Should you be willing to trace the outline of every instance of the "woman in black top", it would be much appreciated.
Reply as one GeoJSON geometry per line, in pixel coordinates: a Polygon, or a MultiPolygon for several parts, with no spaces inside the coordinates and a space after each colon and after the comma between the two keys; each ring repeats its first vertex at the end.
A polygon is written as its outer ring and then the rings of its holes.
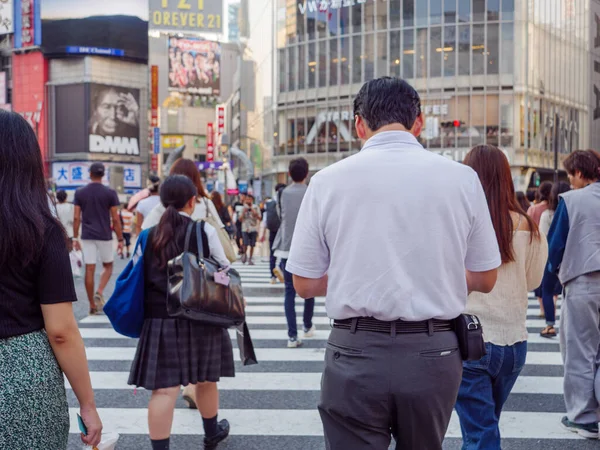
{"type": "MultiPolygon", "coordinates": [[[[196,403],[203,419],[205,433],[204,444],[206,449],[213,449],[230,433],[227,420],[217,421],[219,396],[216,382],[222,377],[234,377],[234,365],[231,339],[226,329],[208,326],[183,318],[170,318],[167,312],[168,279],[167,262],[183,252],[186,232],[196,205],[197,189],[190,179],[182,175],[172,175],[163,182],[160,193],[161,202],[166,209],[157,226],[151,228],[144,254],[139,256],[144,258],[145,297],[144,302],[144,323],[128,383],[153,391],[148,408],[148,417],[150,436],[154,450],[168,450],[174,410],[181,386],[196,385],[196,403]]],[[[205,222],[202,236],[196,237],[195,228],[190,241],[189,252],[197,248],[197,238],[203,239],[204,257],[212,256],[222,265],[230,265],[225,256],[216,230],[205,222]]]]}
{"type": "Polygon", "coordinates": [[[80,404],[80,413],[88,430],[87,436],[81,436],[84,443],[94,446],[100,443],[102,425],[96,409],[83,342],[72,309],[72,302],[77,300],[66,246],[67,236],[60,222],[51,214],[45,183],[40,149],[33,130],[20,115],[0,110],[0,449],[66,449],[69,431],[69,414],[63,376],[64,372],[80,404]]]}

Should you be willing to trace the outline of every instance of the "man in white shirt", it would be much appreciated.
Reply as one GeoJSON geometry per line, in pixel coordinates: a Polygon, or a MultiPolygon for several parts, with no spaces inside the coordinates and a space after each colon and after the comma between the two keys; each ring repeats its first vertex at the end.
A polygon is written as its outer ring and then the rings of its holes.
{"type": "Polygon", "coordinates": [[[451,320],[463,313],[469,291],[490,292],[493,288],[501,260],[484,193],[476,173],[471,169],[425,150],[415,138],[420,135],[424,121],[417,92],[405,81],[386,77],[370,81],[362,87],[354,103],[355,127],[364,145],[361,152],[321,171],[314,176],[302,203],[286,269],[294,275],[294,284],[300,297],[326,296],[327,315],[335,321],[327,347],[319,408],[328,449],[388,449],[392,433],[401,449],[441,449],[461,380],[462,362],[451,320]]]}

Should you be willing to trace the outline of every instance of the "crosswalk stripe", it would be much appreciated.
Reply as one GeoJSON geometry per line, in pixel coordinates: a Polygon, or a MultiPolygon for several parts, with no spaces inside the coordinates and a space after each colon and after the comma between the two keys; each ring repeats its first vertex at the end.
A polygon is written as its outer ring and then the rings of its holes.
{"type": "MultiPolygon", "coordinates": [[[[222,391],[230,390],[239,391],[319,391],[322,373],[318,373],[242,372],[236,374],[235,378],[224,378],[220,380],[218,388],[222,391]]],[[[511,392],[527,394],[563,394],[563,379],[559,377],[525,376],[520,376],[511,392]]],[[[118,390],[131,390],[135,387],[127,384],[129,372],[106,372],[90,372],[91,379],[94,389],[101,390],[113,389],[118,390]]],[[[65,387],[70,390],[70,385],[65,378],[65,387]]]]}
{"type": "MultiPolygon", "coordinates": [[[[280,348],[255,348],[256,355],[259,361],[280,361],[284,362],[299,361],[322,361],[324,357],[325,348],[298,348],[294,349],[280,348]]],[[[86,352],[89,360],[104,360],[108,361],[113,360],[117,361],[132,360],[134,357],[136,348],[132,347],[87,347],[86,352]]],[[[561,356],[559,352],[527,352],[527,364],[550,365],[562,365],[561,356]]],[[[239,353],[234,350],[234,356],[239,362],[239,353]]]]}
{"type": "MultiPolygon", "coordinates": [[[[227,418],[231,425],[231,436],[323,436],[323,429],[318,410],[277,410],[255,409],[247,410],[231,409],[219,411],[219,417],[227,418]]],[[[549,413],[504,411],[500,423],[500,432],[504,439],[539,439],[584,440],[558,426],[563,413],[549,413]]],[[[125,410],[118,408],[100,408],[98,411],[103,421],[104,429],[108,432],[116,432],[123,435],[133,434],[148,435],[147,418],[147,410],[143,408],[129,408],[125,410]]],[[[175,412],[172,430],[173,435],[198,435],[203,434],[200,417],[197,411],[177,408],[175,412]]],[[[457,438],[461,436],[457,414],[453,413],[446,437],[457,438]]],[[[74,435],[79,433],[76,415],[79,411],[75,408],[70,408],[70,430],[74,435]]]]}

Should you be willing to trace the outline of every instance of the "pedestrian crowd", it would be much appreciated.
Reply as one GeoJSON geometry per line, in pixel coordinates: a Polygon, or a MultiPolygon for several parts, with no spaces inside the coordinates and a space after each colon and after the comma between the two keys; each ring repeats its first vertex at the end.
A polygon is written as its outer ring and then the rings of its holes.
{"type": "Polygon", "coordinates": [[[545,338],[559,337],[564,369],[565,428],[586,438],[597,439],[600,408],[599,368],[600,334],[600,154],[590,149],[571,152],[563,162],[568,180],[546,181],[526,192],[515,192],[509,161],[503,152],[490,144],[473,147],[461,165],[424,149],[418,140],[425,123],[418,92],[402,79],[384,77],[365,83],[354,100],[355,129],[364,146],[360,152],[312,175],[307,160],[298,157],[289,163],[289,184],[276,184],[273,197],[261,203],[249,192],[227,203],[218,191],[207,194],[195,162],[179,158],[162,181],[154,175],[135,203],[122,204],[115,191],[104,185],[105,168],[102,163],[90,164],[90,183],[76,191],[71,204],[65,191],[56,192],[56,204],[48,202],[39,147],[33,129],[17,113],[0,112],[0,339],[0,449],[67,448],[69,420],[63,372],[79,402],[83,442],[94,447],[101,441],[102,424],[97,411],[83,343],[71,306],[76,297],[68,252],[82,251],[90,315],[99,314],[106,304],[105,290],[113,271],[115,253],[130,262],[116,283],[131,283],[137,273],[142,287],[137,348],[127,383],[150,391],[148,422],[152,450],[168,450],[176,400],[180,396],[202,416],[205,449],[213,449],[229,435],[230,423],[219,418],[219,378],[235,376],[232,343],[226,328],[171,307],[197,291],[202,283],[191,283],[191,294],[180,290],[186,275],[177,275],[176,268],[190,258],[201,273],[212,263],[219,269],[202,282],[215,284],[208,290],[233,289],[236,273],[233,262],[251,265],[267,249],[271,282],[284,284],[283,310],[288,328],[287,348],[296,348],[316,333],[313,317],[316,297],[326,297],[326,310],[333,326],[327,343],[319,406],[327,449],[388,449],[393,436],[397,449],[441,449],[453,409],[458,415],[465,450],[501,449],[500,419],[504,406],[526,363],[528,295],[534,290],[547,325],[539,334],[545,338]],[[296,297],[303,299],[302,336],[297,328],[296,297]],[[97,260],[103,265],[99,285],[94,286],[97,260]],[[557,306],[560,299],[560,326],[556,326],[557,306]]]}

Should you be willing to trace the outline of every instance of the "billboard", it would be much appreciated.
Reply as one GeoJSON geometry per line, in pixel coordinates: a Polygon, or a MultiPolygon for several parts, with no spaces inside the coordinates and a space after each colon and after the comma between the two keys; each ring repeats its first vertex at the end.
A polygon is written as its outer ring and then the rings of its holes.
{"type": "Polygon", "coordinates": [[[41,44],[41,33],[40,6],[41,0],[21,0],[20,2],[16,2],[14,10],[14,47],[18,49],[27,47],[38,46],[41,44]]]}
{"type": "Polygon", "coordinates": [[[89,114],[88,123],[89,151],[93,153],[102,153],[140,156],[139,140],[140,136],[140,89],[120,87],[98,84],[89,84],[89,114]]]}
{"type": "Polygon", "coordinates": [[[169,36],[169,89],[173,91],[209,96],[220,96],[221,60],[221,45],[216,42],[192,38],[182,38],[169,36]]]}
{"type": "Polygon", "coordinates": [[[58,56],[72,54],[120,57],[135,61],[146,62],[148,58],[148,0],[111,0],[95,1],[43,0],[41,12],[42,38],[42,49],[45,54],[58,56]]]}
{"type": "Polygon", "coordinates": [[[186,32],[202,33],[206,32],[215,33],[221,33],[223,30],[223,0],[150,0],[150,29],[154,30],[179,33],[186,32]]]}
{"type": "MultiPolygon", "coordinates": [[[[70,161],[66,162],[52,162],[52,177],[58,189],[73,189],[90,183],[89,172],[89,168],[94,161],[70,161]]],[[[124,170],[124,187],[127,189],[140,189],[142,186],[142,172],[140,164],[102,162],[108,170],[107,176],[103,178],[103,184],[110,185],[110,169],[115,166],[122,166],[124,170]]]]}
{"type": "Polygon", "coordinates": [[[0,35],[9,34],[14,32],[14,24],[13,20],[14,16],[14,0],[0,0],[0,35]]]}

